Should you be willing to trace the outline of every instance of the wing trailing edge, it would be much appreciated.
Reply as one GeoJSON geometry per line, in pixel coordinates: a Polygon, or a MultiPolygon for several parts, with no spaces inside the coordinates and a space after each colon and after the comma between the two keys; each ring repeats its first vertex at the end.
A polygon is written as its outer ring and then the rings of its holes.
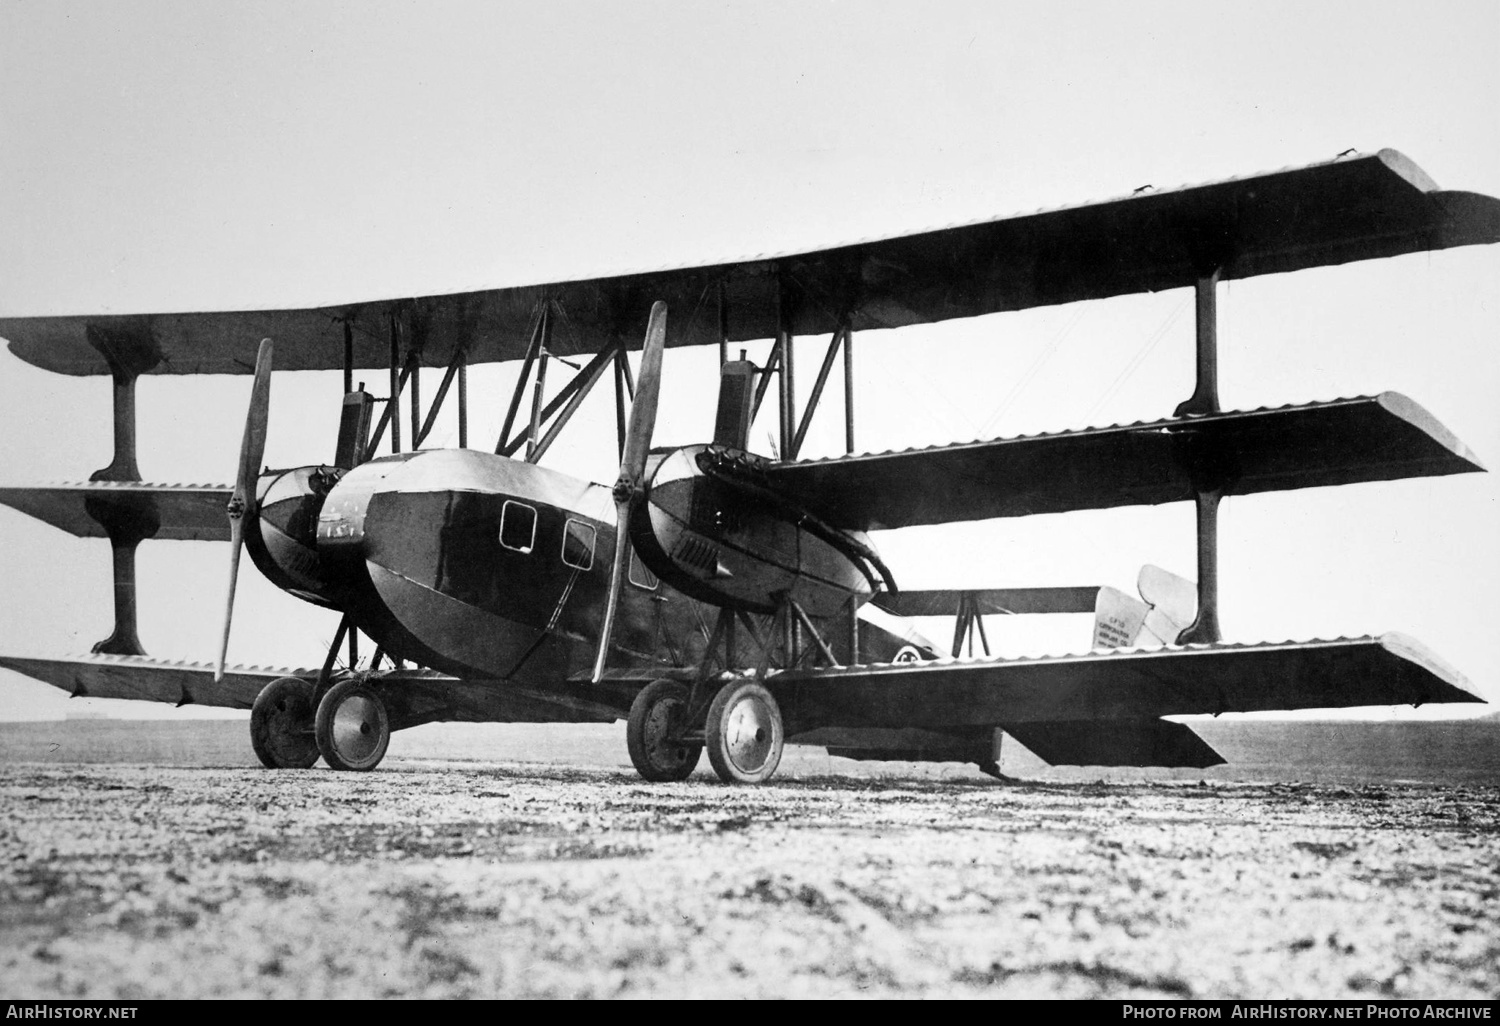
{"type": "Polygon", "coordinates": [[[1216,414],[813,461],[772,464],[765,469],[771,485],[806,503],[831,523],[866,530],[1192,500],[1197,489],[1222,486],[1229,495],[1484,471],[1478,458],[1425,409],[1403,395],[1387,391],[1376,396],[1216,414]]]}

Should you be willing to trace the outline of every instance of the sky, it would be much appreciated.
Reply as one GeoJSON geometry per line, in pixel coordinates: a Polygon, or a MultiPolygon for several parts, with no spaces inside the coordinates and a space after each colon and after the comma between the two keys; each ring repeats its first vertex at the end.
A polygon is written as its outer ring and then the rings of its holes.
{"type": "MultiPolygon", "coordinates": [[[[1343,150],[1401,149],[1442,186],[1500,196],[1500,4],[1479,2],[785,3],[20,3],[0,2],[0,316],[295,307],[564,279],[828,245],[1329,159],[1343,150]]],[[[1500,609],[1500,478],[1478,474],[1228,499],[1220,517],[1221,624],[1227,641],[1281,640],[1405,631],[1500,700],[1500,670],[1489,644],[1500,609]]],[[[1397,390],[1422,403],[1492,467],[1500,463],[1499,247],[1469,248],[1234,282],[1220,288],[1220,384],[1224,408],[1238,409],[1397,390]]],[[[871,451],[1165,417],[1192,389],[1192,295],[1183,289],[856,336],[858,448],[871,451]]],[[[875,540],[905,587],[1107,584],[1129,590],[1144,562],[1195,575],[1192,508],[1181,504],[887,532],[875,540]]],[[[0,507],[0,648],[32,656],[80,654],[110,631],[108,543],[80,540],[0,507]]],[[[110,382],[47,374],[0,350],[0,482],[80,481],[110,460],[110,382]]],[[[139,464],[146,480],[221,483],[233,474],[249,376],[160,377],[139,384],[139,464]]],[[[216,650],[228,546],[147,541],[138,552],[140,636],[151,655],[208,660],[216,650]]],[[[300,666],[318,664],[336,621],[268,585],[245,563],[230,660],[300,666]]],[[[276,375],[266,462],[285,467],[331,459],[340,388],[337,372],[276,375]]],[[[699,442],[711,431],[716,352],[674,350],[667,358],[658,444],[699,442]]],[[[600,389],[545,462],[602,482],[615,476],[612,398],[600,389]]],[[[1089,645],[1088,617],[991,619],[990,636],[1006,654],[1082,651],[1089,645]]],[[[55,717],[84,707],[142,716],[154,706],[82,700],[0,670],[0,719],[55,717]]],[[[516,367],[487,365],[471,374],[472,436],[492,445],[516,367]]],[[[838,404],[825,408],[803,455],[842,451],[838,404]]],[[[823,340],[801,343],[804,397],[823,340]]],[[[754,435],[765,452],[775,415],[768,404],[754,435]]],[[[1494,706],[1425,708],[1417,716],[1494,711],[1494,706]]],[[[453,444],[451,416],[432,441],[453,444]]]]}

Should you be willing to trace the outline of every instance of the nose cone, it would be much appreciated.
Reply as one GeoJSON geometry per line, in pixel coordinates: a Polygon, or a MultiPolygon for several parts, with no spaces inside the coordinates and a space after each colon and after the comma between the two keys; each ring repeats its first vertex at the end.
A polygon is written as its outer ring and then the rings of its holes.
{"type": "Polygon", "coordinates": [[[257,510],[246,526],[246,546],[258,569],[280,588],[317,605],[335,608],[333,575],[320,557],[317,548],[318,519],[326,496],[342,474],[338,468],[314,466],[267,474],[259,478],[257,510]]]}

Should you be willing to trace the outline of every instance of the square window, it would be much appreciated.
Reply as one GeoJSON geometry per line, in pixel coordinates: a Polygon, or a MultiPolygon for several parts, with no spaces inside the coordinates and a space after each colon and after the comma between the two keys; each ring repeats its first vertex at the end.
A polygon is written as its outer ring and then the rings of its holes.
{"type": "Polygon", "coordinates": [[[503,505],[500,532],[500,541],[502,546],[524,553],[532,552],[535,541],[537,514],[534,508],[522,503],[507,500],[503,505]]]}
{"type": "Polygon", "coordinates": [[[577,520],[570,519],[566,522],[562,555],[564,563],[582,570],[588,570],[592,565],[596,532],[595,527],[577,520]]]}

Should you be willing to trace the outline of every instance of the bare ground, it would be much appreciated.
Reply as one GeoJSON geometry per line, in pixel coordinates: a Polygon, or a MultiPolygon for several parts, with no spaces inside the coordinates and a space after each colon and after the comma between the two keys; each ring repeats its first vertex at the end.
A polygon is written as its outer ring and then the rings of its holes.
{"type": "Polygon", "coordinates": [[[1500,990],[1500,789],[1491,787],[1023,783],[818,776],[756,789],[730,789],[706,780],[652,786],[616,769],[398,762],[373,774],[52,764],[0,765],[0,992],[9,997],[739,996],[1346,997],[1494,998],[1500,990]]]}

